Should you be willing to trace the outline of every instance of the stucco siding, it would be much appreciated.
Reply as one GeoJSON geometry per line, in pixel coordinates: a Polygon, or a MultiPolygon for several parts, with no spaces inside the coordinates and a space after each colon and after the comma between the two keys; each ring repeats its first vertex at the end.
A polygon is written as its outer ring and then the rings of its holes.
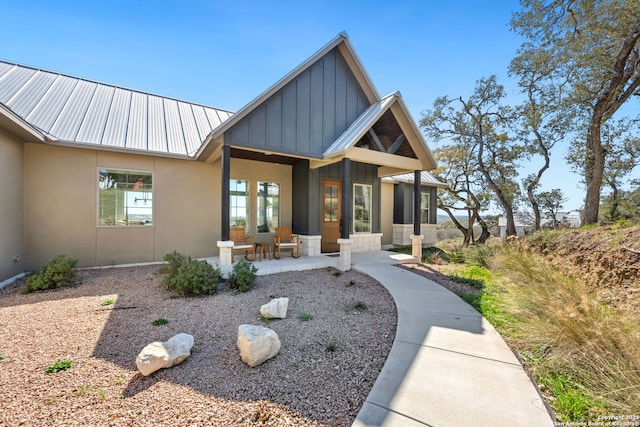
{"type": "Polygon", "coordinates": [[[27,270],[27,259],[24,241],[24,220],[23,183],[24,147],[23,143],[11,135],[0,130],[0,282],[8,278],[27,270]]]}
{"type": "Polygon", "coordinates": [[[393,228],[394,194],[394,184],[390,183],[381,183],[381,230],[382,234],[381,243],[383,245],[388,245],[393,243],[393,228]]]}
{"type": "Polygon", "coordinates": [[[78,266],[94,265],[96,257],[96,153],[93,151],[33,144],[25,144],[25,178],[24,186],[25,208],[25,235],[30,269],[37,269],[58,254],[65,254],[79,260],[78,266]]]}

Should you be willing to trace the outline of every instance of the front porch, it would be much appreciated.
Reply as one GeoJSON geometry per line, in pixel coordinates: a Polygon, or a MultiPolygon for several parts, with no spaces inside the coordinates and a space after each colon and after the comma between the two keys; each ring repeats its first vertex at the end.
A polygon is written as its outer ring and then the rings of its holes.
{"type": "MultiPolygon", "coordinates": [[[[340,260],[339,253],[332,253],[313,256],[307,256],[303,255],[297,259],[285,254],[281,259],[268,259],[260,261],[257,260],[252,262],[258,269],[257,275],[266,275],[292,271],[298,271],[311,270],[325,268],[333,268],[338,269],[340,260]]],[[[378,250],[374,251],[352,253],[351,258],[352,264],[356,267],[360,264],[378,261],[388,263],[392,263],[411,262],[416,260],[412,256],[388,251],[378,250]]],[[[209,257],[204,259],[209,263],[215,266],[220,266],[220,257],[209,257]]],[[[235,259],[242,259],[239,256],[235,259]]]]}

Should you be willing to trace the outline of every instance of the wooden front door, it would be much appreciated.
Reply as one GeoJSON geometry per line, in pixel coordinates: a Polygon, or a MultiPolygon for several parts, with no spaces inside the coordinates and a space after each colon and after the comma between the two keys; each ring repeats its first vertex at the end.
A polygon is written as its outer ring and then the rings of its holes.
{"type": "Polygon", "coordinates": [[[339,247],[337,241],[340,236],[341,200],[341,183],[337,181],[324,180],[322,184],[322,200],[321,207],[322,229],[321,252],[339,252],[339,247]]]}

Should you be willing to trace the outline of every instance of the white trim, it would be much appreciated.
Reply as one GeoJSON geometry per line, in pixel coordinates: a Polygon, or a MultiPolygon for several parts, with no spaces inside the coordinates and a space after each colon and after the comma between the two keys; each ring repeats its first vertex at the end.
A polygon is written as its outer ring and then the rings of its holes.
{"type": "Polygon", "coordinates": [[[352,228],[351,232],[354,234],[368,234],[372,233],[372,217],[373,205],[372,207],[373,199],[373,186],[370,184],[366,184],[354,182],[352,188],[353,193],[352,194],[352,228]],[[369,226],[367,231],[358,231],[360,232],[355,231],[355,225],[356,219],[355,210],[356,206],[355,199],[355,189],[357,185],[369,187],[370,191],[369,192],[369,220],[368,222],[369,226]]]}

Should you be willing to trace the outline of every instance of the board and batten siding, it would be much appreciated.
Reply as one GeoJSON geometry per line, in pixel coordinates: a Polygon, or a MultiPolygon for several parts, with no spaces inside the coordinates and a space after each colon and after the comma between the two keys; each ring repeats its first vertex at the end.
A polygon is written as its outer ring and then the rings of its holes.
{"type": "Polygon", "coordinates": [[[316,157],[320,157],[324,152],[370,105],[365,95],[341,54],[336,48],[322,57],[235,125],[225,133],[225,143],[263,149],[270,151],[316,157]]]}

